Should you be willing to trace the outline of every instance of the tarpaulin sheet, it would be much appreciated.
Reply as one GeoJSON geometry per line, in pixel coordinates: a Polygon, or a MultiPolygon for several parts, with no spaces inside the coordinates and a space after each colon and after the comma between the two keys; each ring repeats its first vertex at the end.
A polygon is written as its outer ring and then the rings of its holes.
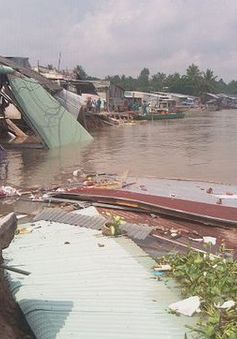
{"type": "Polygon", "coordinates": [[[78,123],[66,109],[43,88],[36,80],[23,77],[21,78],[14,75],[8,75],[11,88],[16,100],[21,108],[24,115],[32,127],[39,135],[46,146],[51,149],[51,148],[78,143],[85,143],[93,139],[88,132],[78,123]]]}

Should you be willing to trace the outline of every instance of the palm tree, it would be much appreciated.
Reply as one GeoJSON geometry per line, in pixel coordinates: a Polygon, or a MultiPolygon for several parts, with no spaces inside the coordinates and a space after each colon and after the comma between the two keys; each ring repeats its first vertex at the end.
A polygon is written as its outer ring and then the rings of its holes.
{"type": "Polygon", "coordinates": [[[207,69],[206,72],[203,72],[203,92],[215,92],[216,90],[217,84],[216,82],[217,76],[214,76],[214,72],[210,69],[207,69]]]}
{"type": "Polygon", "coordinates": [[[194,64],[191,65],[187,68],[186,73],[187,77],[191,79],[189,80],[195,80],[201,77],[201,71],[200,71],[198,66],[194,64]]]}
{"type": "Polygon", "coordinates": [[[193,64],[192,64],[186,69],[185,83],[187,90],[187,94],[198,96],[201,94],[202,78],[202,74],[197,65],[193,64]]]}
{"type": "Polygon", "coordinates": [[[210,69],[207,69],[206,72],[203,72],[203,76],[206,81],[211,82],[216,81],[217,77],[218,76],[214,76],[214,72],[210,69]]]}

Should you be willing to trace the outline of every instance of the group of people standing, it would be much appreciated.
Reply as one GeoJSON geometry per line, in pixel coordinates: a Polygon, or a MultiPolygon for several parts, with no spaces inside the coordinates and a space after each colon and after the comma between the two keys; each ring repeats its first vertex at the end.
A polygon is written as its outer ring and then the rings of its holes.
{"type": "Polygon", "coordinates": [[[87,100],[87,109],[89,112],[93,112],[100,113],[101,109],[102,102],[100,98],[96,99],[98,100],[94,99],[92,101],[92,99],[90,96],[87,100]]]}

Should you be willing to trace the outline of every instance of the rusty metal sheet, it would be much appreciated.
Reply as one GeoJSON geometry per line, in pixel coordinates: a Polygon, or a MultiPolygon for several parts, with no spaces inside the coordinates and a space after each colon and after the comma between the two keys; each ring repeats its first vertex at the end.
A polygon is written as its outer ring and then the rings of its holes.
{"type": "Polygon", "coordinates": [[[73,189],[63,193],[55,194],[60,197],[77,198],[80,200],[87,200],[132,207],[142,209],[142,210],[185,219],[189,219],[202,222],[206,224],[215,225],[227,224],[237,226],[237,208],[219,205],[192,201],[158,196],[144,194],[118,190],[111,190],[95,188],[82,188],[78,189],[73,189]]]}
{"type": "Polygon", "coordinates": [[[170,231],[177,230],[181,235],[177,240],[177,242],[203,250],[203,243],[198,243],[190,239],[201,238],[204,236],[210,236],[216,238],[216,246],[213,246],[212,251],[213,253],[217,251],[223,241],[228,249],[233,249],[234,256],[237,257],[237,229],[232,227],[221,227],[209,226],[194,222],[182,220],[160,217],[144,213],[136,213],[125,211],[114,210],[103,208],[98,208],[98,211],[103,214],[109,211],[111,214],[123,217],[125,221],[129,223],[145,224],[154,228],[148,237],[140,242],[136,241],[136,243],[149,253],[156,256],[163,255],[173,250],[182,251],[186,249],[152,236],[155,235],[160,235],[168,239],[172,239],[170,236],[170,231]]]}

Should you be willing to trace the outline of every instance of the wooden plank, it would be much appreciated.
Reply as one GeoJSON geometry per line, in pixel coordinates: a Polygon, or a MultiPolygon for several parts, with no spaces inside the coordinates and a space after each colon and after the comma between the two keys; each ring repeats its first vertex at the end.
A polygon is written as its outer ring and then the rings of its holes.
{"type": "Polygon", "coordinates": [[[28,136],[19,128],[9,119],[5,119],[5,120],[10,131],[14,133],[17,136],[15,137],[22,138],[27,138],[28,136]]]}

